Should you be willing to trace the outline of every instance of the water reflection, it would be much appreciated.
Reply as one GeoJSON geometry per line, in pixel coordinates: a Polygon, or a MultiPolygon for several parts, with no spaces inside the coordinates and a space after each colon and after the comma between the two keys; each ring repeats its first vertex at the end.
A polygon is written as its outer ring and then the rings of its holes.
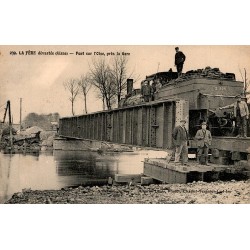
{"type": "Polygon", "coordinates": [[[52,154],[44,154],[40,155],[26,154],[27,155],[19,154],[4,154],[0,153],[0,189],[0,201],[1,203],[10,197],[13,193],[22,191],[22,189],[26,188],[30,188],[39,190],[46,189],[56,189],[60,187],[57,181],[57,176],[54,165],[55,165],[52,154]]]}
{"type": "Polygon", "coordinates": [[[109,176],[114,176],[118,171],[118,163],[119,159],[113,155],[101,155],[96,152],[84,151],[54,151],[54,158],[56,162],[56,170],[60,180],[67,186],[85,185],[89,185],[106,184],[109,176]]]}
{"type": "Polygon", "coordinates": [[[2,203],[11,197],[13,193],[22,191],[22,189],[29,188],[33,190],[38,190],[59,189],[70,186],[87,185],[95,185],[107,183],[108,177],[114,177],[116,173],[121,174],[139,174],[143,172],[143,159],[149,157],[163,157],[167,154],[164,152],[159,152],[143,150],[134,152],[112,153],[102,153],[86,151],[64,151],[56,150],[53,152],[43,152],[39,154],[4,154],[0,152],[0,203],[2,203]]]}

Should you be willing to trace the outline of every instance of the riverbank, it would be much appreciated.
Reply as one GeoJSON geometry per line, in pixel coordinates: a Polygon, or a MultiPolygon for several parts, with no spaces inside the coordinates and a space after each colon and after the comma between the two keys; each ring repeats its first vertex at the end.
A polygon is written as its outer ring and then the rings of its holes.
{"type": "Polygon", "coordinates": [[[84,187],[80,186],[76,188],[66,188],[59,190],[51,190],[41,191],[26,189],[19,193],[15,193],[10,200],[7,201],[6,204],[250,204],[250,180],[244,181],[233,181],[227,182],[218,181],[212,183],[200,182],[196,182],[185,184],[153,184],[148,186],[134,185],[136,186],[123,185],[84,187]]]}

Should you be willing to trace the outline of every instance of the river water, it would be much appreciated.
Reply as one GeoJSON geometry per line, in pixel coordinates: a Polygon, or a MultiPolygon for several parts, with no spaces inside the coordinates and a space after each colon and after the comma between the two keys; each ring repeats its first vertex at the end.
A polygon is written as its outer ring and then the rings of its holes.
{"type": "Polygon", "coordinates": [[[167,152],[159,151],[142,150],[134,152],[110,153],[102,153],[87,151],[67,151],[55,150],[50,152],[42,152],[38,154],[4,154],[0,152],[0,203],[3,203],[13,196],[13,193],[20,192],[24,189],[41,190],[55,190],[71,186],[90,185],[106,184],[109,177],[114,178],[115,174],[138,174],[143,173],[143,162],[144,158],[161,157],[165,157],[167,152]]]}

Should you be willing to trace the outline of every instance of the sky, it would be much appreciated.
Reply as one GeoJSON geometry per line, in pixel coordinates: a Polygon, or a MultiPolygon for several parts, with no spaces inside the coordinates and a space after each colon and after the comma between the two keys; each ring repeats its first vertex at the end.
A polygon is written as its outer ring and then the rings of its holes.
{"type": "MultiPolygon", "coordinates": [[[[242,80],[238,69],[246,67],[250,80],[249,46],[204,46],[213,44],[218,45],[241,45],[250,44],[249,27],[249,15],[248,0],[230,1],[200,1],[196,0],[184,1],[165,1],[161,0],[144,2],[131,0],[121,1],[107,0],[77,1],[53,1],[49,0],[37,1],[23,0],[1,1],[1,45],[34,44],[68,44],[72,45],[85,44],[94,44],[98,47],[71,47],[72,51],[87,49],[104,50],[102,44],[146,44],[151,46],[127,46],[123,47],[111,46],[113,50],[125,50],[130,52],[130,67],[142,78],[156,71],[159,63],[159,70],[173,68],[174,47],[178,46],[188,56],[183,71],[209,66],[219,67],[222,72],[234,72],[238,80],[242,80]],[[189,46],[194,44],[203,46],[189,46]]],[[[245,228],[250,219],[244,215],[249,211],[249,206],[228,205],[226,210],[224,207],[202,205],[189,207],[182,205],[168,206],[136,206],[118,206],[99,206],[84,207],[85,212],[72,206],[65,211],[61,208],[40,211],[43,216],[37,217],[37,207],[25,206],[20,217],[12,214],[20,214],[20,208],[17,204],[18,213],[13,213],[8,206],[8,211],[3,211],[1,219],[2,228],[11,228],[13,233],[5,233],[0,245],[9,246],[9,242],[13,242],[13,234],[22,240],[16,240],[19,248],[29,231],[29,241],[35,244],[24,245],[29,250],[36,244],[41,233],[48,237],[44,244],[65,249],[69,246],[79,247],[78,241],[84,233],[89,240],[85,245],[100,242],[100,248],[106,243],[113,249],[118,244],[110,244],[110,231],[112,235],[112,242],[119,244],[128,232],[132,232],[125,248],[131,247],[131,241],[135,247],[154,248],[165,246],[167,237],[168,244],[176,248],[176,241],[180,247],[196,249],[206,240],[207,249],[215,245],[227,249],[244,248],[248,245],[248,230],[234,230],[234,240],[221,242],[221,236],[209,241],[205,238],[212,230],[215,235],[227,236],[232,232],[231,228],[245,228]],[[106,229],[93,234],[97,230],[95,220],[97,214],[102,214],[104,209],[106,217],[98,217],[97,223],[106,225],[106,229]],[[109,219],[118,217],[125,227],[115,230],[109,219]],[[65,227],[72,227],[72,214],[78,219],[72,236],[65,227]],[[195,231],[199,244],[187,244],[195,231]],[[67,232],[67,241],[52,241],[50,235],[55,239],[61,238],[67,232]],[[126,221],[139,221],[140,230],[126,221]],[[193,223],[193,217],[202,216],[202,220],[193,223]],[[86,227],[79,228],[79,217],[86,227]],[[49,221],[56,222],[47,227],[49,221]],[[148,241],[142,241],[146,234],[148,241]],[[180,243],[180,235],[185,238],[180,243]],[[63,218],[64,227],[60,227],[63,218]],[[227,224],[230,217],[230,228],[227,224]],[[97,242],[96,235],[101,239],[97,242]],[[149,229],[154,227],[154,233],[149,229]],[[174,216],[166,216],[167,213],[174,216]],[[31,232],[30,228],[36,228],[31,232]],[[162,229],[165,224],[169,225],[162,229]]],[[[9,51],[31,49],[31,46],[0,46],[0,108],[8,98],[11,102],[15,121],[19,122],[19,99],[23,97],[23,117],[30,112],[42,113],[59,112],[62,116],[70,114],[70,105],[62,83],[69,77],[77,77],[88,69],[86,57],[76,57],[56,56],[52,57],[10,56],[9,51]]],[[[89,103],[89,109],[93,111],[101,108],[93,94],[89,103]]],[[[83,102],[78,98],[76,113],[82,113],[83,102]]],[[[35,50],[45,49],[57,51],[59,47],[37,46],[35,50]]],[[[0,121],[3,114],[0,110],[0,121]]]]}
{"type": "MultiPolygon", "coordinates": [[[[175,47],[179,46],[181,50],[186,56],[183,72],[194,69],[204,68],[207,66],[219,68],[223,73],[230,72],[236,74],[236,79],[240,81],[242,80],[240,73],[245,67],[249,78],[250,70],[250,46],[234,46],[180,45],[176,45],[141,45],[115,46],[116,45],[75,46],[0,46],[0,107],[10,100],[14,123],[19,123],[20,98],[22,98],[22,117],[24,118],[28,113],[33,112],[40,114],[45,114],[57,112],[62,116],[71,116],[71,104],[68,98],[70,93],[64,89],[63,83],[71,78],[78,78],[89,71],[89,64],[91,64],[92,58],[104,57],[109,63],[113,55],[107,55],[112,52],[114,53],[121,52],[129,53],[128,58],[128,72],[133,72],[139,78],[134,87],[139,87],[140,83],[146,76],[158,71],[167,71],[170,67],[175,71],[174,63],[175,47]],[[44,52],[53,52],[53,55],[38,55],[39,51],[44,52]],[[27,54],[26,56],[26,51],[35,51],[37,55],[27,54]],[[67,52],[69,55],[56,55],[57,52],[67,52]],[[105,56],[101,55],[92,56],[96,52],[101,53],[105,53],[105,56]],[[86,52],[92,52],[92,55],[86,55],[86,52]],[[14,50],[18,55],[13,55],[14,50]],[[84,55],[80,54],[85,51],[84,55]]],[[[97,99],[97,93],[92,90],[88,95],[88,111],[91,112],[97,111],[102,109],[101,101],[97,99]]],[[[83,97],[79,95],[75,103],[75,115],[83,114],[83,97]]],[[[3,112],[3,108],[0,111],[0,120],[2,120],[3,112]]]]}

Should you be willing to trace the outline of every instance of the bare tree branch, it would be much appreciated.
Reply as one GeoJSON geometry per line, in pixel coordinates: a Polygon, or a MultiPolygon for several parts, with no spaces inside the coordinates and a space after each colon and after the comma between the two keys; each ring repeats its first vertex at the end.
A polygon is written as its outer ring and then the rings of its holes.
{"type": "Polygon", "coordinates": [[[112,75],[114,79],[116,87],[116,92],[117,102],[119,105],[120,100],[126,89],[127,84],[126,82],[128,78],[130,78],[134,79],[134,71],[132,71],[129,75],[127,71],[128,57],[124,55],[117,55],[112,58],[111,67],[111,69],[112,75]]]}
{"type": "Polygon", "coordinates": [[[247,76],[247,72],[245,67],[244,70],[244,77],[243,74],[240,68],[239,67],[239,71],[241,75],[242,80],[244,85],[243,89],[243,93],[244,95],[248,95],[250,92],[249,93],[248,89],[250,85],[250,81],[248,81],[247,76]]]}
{"type": "Polygon", "coordinates": [[[105,109],[105,104],[107,108],[107,109],[111,109],[113,104],[113,100],[115,96],[115,86],[114,81],[109,65],[106,63],[105,58],[98,58],[98,60],[97,61],[94,57],[92,60],[92,65],[90,65],[90,78],[92,83],[99,91],[100,92],[103,104],[103,109],[105,109]]]}
{"type": "Polygon", "coordinates": [[[83,73],[80,77],[78,84],[79,84],[80,92],[83,94],[84,98],[84,107],[86,115],[88,113],[87,110],[87,95],[92,86],[89,74],[84,75],[83,73]]]}
{"type": "Polygon", "coordinates": [[[74,103],[77,96],[79,92],[79,88],[78,81],[75,79],[70,79],[67,81],[63,83],[65,90],[68,90],[70,94],[69,99],[71,103],[72,114],[73,116],[75,115],[74,112],[74,103]]]}

